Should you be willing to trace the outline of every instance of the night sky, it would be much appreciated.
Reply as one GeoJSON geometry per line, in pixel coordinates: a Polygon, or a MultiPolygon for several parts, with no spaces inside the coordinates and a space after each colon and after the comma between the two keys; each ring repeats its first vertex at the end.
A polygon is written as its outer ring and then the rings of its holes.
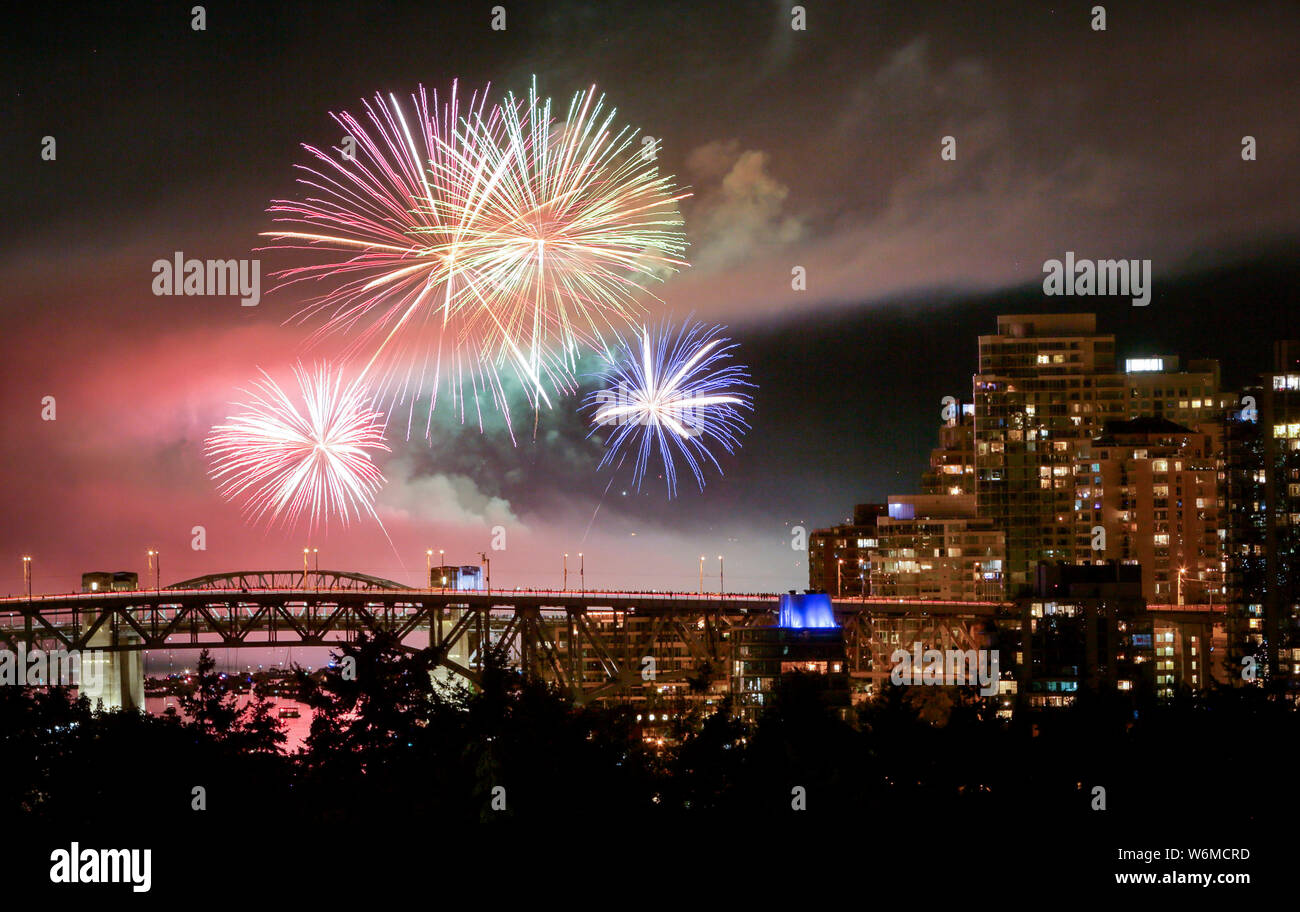
{"type": "Polygon", "coordinates": [[[0,423],[6,518],[0,530],[0,593],[22,589],[21,554],[34,554],[36,591],[72,591],[84,570],[139,570],[150,546],[163,551],[163,583],[224,570],[298,567],[308,533],[249,526],[208,480],[201,442],[260,367],[281,375],[304,351],[296,291],[271,293],[267,273],[294,264],[289,251],[258,252],[270,200],[292,196],[301,142],[326,147],[339,141],[329,111],[358,111],[360,98],[461,84],[526,93],[530,80],[559,101],[594,83],[626,122],[662,140],[662,165],[695,195],[683,205],[691,266],[660,289],[650,315],[724,322],[758,385],[751,432],[701,494],[687,476],[671,502],[657,478],[636,490],[596,468],[602,449],[568,399],[538,417],[516,413],[517,446],[500,426],[462,426],[442,412],[431,441],[390,432],[378,509],[397,554],[373,520],[311,536],[325,566],[419,583],[427,547],[469,564],[504,525],[507,549],[492,554],[493,585],[558,586],[562,551],[586,553],[588,587],[695,588],[698,554],[725,554],[728,590],[774,591],[807,584],[803,554],[790,550],[790,525],[840,521],[857,502],[917,491],[944,395],[969,395],[978,332],[993,332],[997,313],[1094,310],[1124,356],[1159,353],[1222,358],[1229,383],[1267,368],[1272,339],[1297,334],[1300,131],[1295,3],[1107,3],[1107,31],[1093,31],[1089,4],[807,3],[807,31],[790,29],[790,3],[508,3],[506,31],[491,30],[492,4],[207,4],[207,31],[191,30],[190,3],[51,6],[12,26],[3,58],[3,206],[0,234],[0,330],[6,343],[0,423]],[[1124,298],[1045,298],[1042,263],[1072,249],[1079,257],[1152,259],[1155,295],[1145,309],[1124,298]],[[264,299],[252,308],[231,297],[154,297],[150,264],[179,250],[196,258],[260,257],[264,299]],[[807,268],[807,291],[790,289],[791,266],[807,268]],[[206,527],[207,551],[190,549],[192,526],[206,527]],[[940,160],[945,135],[957,138],[957,161],[940,160]],[[42,137],[56,137],[57,160],[41,160],[42,137]],[[1244,135],[1256,137],[1258,160],[1242,161],[1244,135]],[[57,420],[41,420],[44,396],[56,397],[57,420]]]}

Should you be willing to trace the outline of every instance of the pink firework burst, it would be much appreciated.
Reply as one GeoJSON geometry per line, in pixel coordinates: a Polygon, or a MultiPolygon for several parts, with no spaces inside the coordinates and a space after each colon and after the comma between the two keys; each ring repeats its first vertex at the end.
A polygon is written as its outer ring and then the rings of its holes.
{"type": "Polygon", "coordinates": [[[366,514],[379,521],[372,502],[385,480],[370,454],[389,450],[384,440],[384,415],[372,407],[372,397],[361,380],[344,381],[343,373],[320,364],[311,371],[300,364],[293,367],[301,396],[293,400],[265,371],[244,393],[249,397],[225,423],[215,426],[204,445],[220,495],[231,501],[242,501],[245,515],[250,521],[293,526],[306,517],[310,529],[327,523],[335,515],[345,524],[366,514]]]}
{"type": "Polygon", "coordinates": [[[373,375],[378,398],[395,403],[410,401],[406,432],[409,436],[417,395],[430,391],[430,414],[436,404],[439,388],[446,386],[463,421],[467,386],[477,407],[480,392],[487,392],[500,409],[506,400],[499,379],[469,324],[482,304],[465,251],[472,248],[474,232],[467,216],[486,177],[457,125],[467,118],[487,126],[498,119],[495,106],[487,108],[485,92],[471,95],[464,113],[455,83],[444,100],[420,88],[408,110],[392,95],[364,102],[365,118],[345,113],[331,115],[354,147],[323,150],[305,145],[315,164],[298,166],[308,195],[298,200],[276,200],[269,209],[278,222],[299,226],[267,232],[278,247],[322,254],[324,261],[279,272],[285,286],[310,280],[329,289],[296,314],[298,319],[324,319],[309,341],[314,344],[333,334],[347,339],[344,358],[368,358],[362,375],[373,375]]]}

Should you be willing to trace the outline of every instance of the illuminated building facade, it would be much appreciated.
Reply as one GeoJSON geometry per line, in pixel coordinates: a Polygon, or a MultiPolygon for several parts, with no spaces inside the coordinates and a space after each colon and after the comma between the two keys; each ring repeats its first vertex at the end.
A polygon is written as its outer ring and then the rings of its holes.
{"type": "Polygon", "coordinates": [[[1020,647],[1016,654],[1018,694],[1022,706],[1033,708],[1065,707],[1073,703],[1082,689],[1131,693],[1149,692],[1154,686],[1154,629],[1141,595],[1140,568],[1115,562],[1087,565],[1042,562],[1037,567],[1033,595],[1022,600],[1020,647]]]}
{"type": "Polygon", "coordinates": [[[860,504],[855,507],[852,523],[816,530],[810,534],[808,543],[809,565],[809,589],[847,597],[870,594],[868,562],[871,551],[877,547],[877,523],[879,518],[887,515],[887,506],[880,504],[860,504]]]}
{"type": "Polygon", "coordinates": [[[977,517],[975,494],[947,495],[890,496],[887,515],[877,520],[878,546],[868,552],[869,588],[874,596],[894,598],[919,598],[964,601],[998,599],[1002,594],[1005,547],[1004,535],[988,520],[977,517]]]}
{"type": "Polygon", "coordinates": [[[1214,434],[1202,434],[1163,418],[1141,418],[1107,423],[1105,432],[1080,451],[1075,468],[1075,563],[1109,560],[1141,565],[1144,597],[1151,604],[1222,602],[1219,461],[1215,454],[1214,434]]]}
{"type": "Polygon", "coordinates": [[[1274,370],[1265,377],[1263,402],[1259,417],[1266,433],[1264,452],[1266,460],[1265,492],[1268,518],[1267,554],[1271,564],[1268,575],[1269,584],[1265,600],[1265,632],[1269,642],[1269,655],[1272,672],[1288,690],[1300,690],[1300,341],[1276,342],[1274,370]]]}
{"type": "Polygon", "coordinates": [[[1190,360],[1186,370],[1179,370],[1179,358],[1171,354],[1150,357],[1126,359],[1124,363],[1124,379],[1128,389],[1127,417],[1131,419],[1146,418],[1166,420],[1209,433],[1216,433],[1225,414],[1238,405],[1238,395],[1221,389],[1221,373],[1219,361],[1210,359],[1190,360]]]}
{"type": "Polygon", "coordinates": [[[1180,689],[1196,691],[1205,689],[1215,683],[1229,682],[1230,667],[1225,619],[1225,607],[1221,606],[1203,611],[1195,607],[1179,610],[1170,606],[1158,606],[1152,613],[1154,678],[1157,697],[1171,697],[1180,689]]]}
{"type": "Polygon", "coordinates": [[[835,625],[829,595],[815,593],[782,595],[778,625],[737,628],[731,632],[731,691],[734,710],[743,717],[752,718],[758,714],[776,692],[783,677],[794,674],[813,675],[826,704],[846,713],[851,702],[848,665],[843,631],[835,625]]]}
{"type": "Polygon", "coordinates": [[[988,518],[1005,533],[1007,590],[1012,595],[1030,589],[1038,561],[1072,561],[1076,548],[1074,514],[1074,464],[1108,421],[1126,417],[1127,393],[1123,375],[1116,371],[1114,336],[1097,333],[1095,314],[1000,315],[996,334],[979,337],[979,368],[974,380],[974,427],[976,491],[980,516],[988,518]]]}
{"type": "Polygon", "coordinates": [[[1300,341],[1278,341],[1274,347],[1274,369],[1262,376],[1260,386],[1245,390],[1243,405],[1225,424],[1225,485],[1227,493],[1227,575],[1231,664],[1238,670],[1244,657],[1265,660],[1271,682],[1288,691],[1300,689],[1300,341]]]}
{"type": "Polygon", "coordinates": [[[939,446],[931,451],[929,468],[922,476],[921,492],[925,494],[944,495],[975,494],[975,476],[974,403],[954,403],[951,407],[954,413],[953,417],[942,424],[939,430],[939,446]]]}

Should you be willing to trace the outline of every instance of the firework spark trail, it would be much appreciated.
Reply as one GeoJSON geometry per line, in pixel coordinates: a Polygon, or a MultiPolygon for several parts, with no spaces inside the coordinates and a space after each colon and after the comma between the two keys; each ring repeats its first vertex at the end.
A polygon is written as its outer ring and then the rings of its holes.
{"type": "Polygon", "coordinates": [[[619,464],[614,470],[600,498],[599,498],[582,536],[579,542],[580,545],[585,544],[588,536],[604,500],[613,484],[626,456],[626,451],[620,457],[619,464]]]}
{"type": "Polygon", "coordinates": [[[606,356],[605,387],[590,394],[584,406],[592,410],[593,433],[601,427],[612,427],[600,469],[611,463],[617,455],[621,463],[628,453],[635,453],[633,483],[639,491],[653,455],[662,465],[670,499],[676,495],[676,457],[682,457],[703,491],[707,464],[722,472],[709,446],[713,442],[732,454],[748,426],[740,410],[753,410],[752,397],[743,389],[752,387],[746,367],[730,362],[736,345],[720,335],[722,327],[687,322],[674,333],[665,325],[653,337],[648,327],[641,328],[639,344],[625,339],[606,356]]]}
{"type": "Polygon", "coordinates": [[[305,146],[320,164],[299,181],[322,194],[299,201],[275,201],[270,208],[277,221],[301,224],[309,230],[265,232],[279,247],[328,252],[328,262],[284,270],[282,286],[308,280],[324,281],[331,288],[295,317],[325,317],[312,341],[337,332],[351,336],[346,356],[371,354],[361,375],[375,373],[380,394],[400,403],[411,397],[406,430],[409,438],[417,395],[431,391],[426,437],[430,431],[439,388],[445,381],[463,423],[467,383],[482,427],[479,392],[487,392],[510,424],[501,370],[515,374],[535,410],[550,402],[547,391],[572,392],[578,348],[587,344],[603,348],[604,332],[627,325],[642,312],[637,297],[651,283],[684,266],[685,241],[677,203],[685,197],[633,143],[635,130],[611,131],[615,115],[592,90],[576,93],[563,123],[553,119],[550,101],[538,98],[535,82],[526,100],[509,95],[503,106],[487,105],[487,92],[474,94],[462,114],[455,85],[444,104],[420,87],[410,119],[394,96],[365,104],[368,125],[345,113],[333,118],[356,142],[355,161],[305,146]]]}
{"type": "Polygon", "coordinates": [[[204,446],[211,463],[210,474],[225,499],[242,501],[245,517],[256,523],[266,518],[270,527],[279,522],[289,528],[305,517],[311,530],[337,515],[346,526],[352,516],[370,515],[384,528],[373,507],[374,497],[386,480],[371,458],[371,452],[388,451],[383,434],[383,414],[372,407],[370,394],[360,379],[344,382],[343,373],[322,365],[311,371],[301,365],[294,366],[302,408],[265,372],[244,392],[249,398],[226,423],[214,427],[204,446]]]}

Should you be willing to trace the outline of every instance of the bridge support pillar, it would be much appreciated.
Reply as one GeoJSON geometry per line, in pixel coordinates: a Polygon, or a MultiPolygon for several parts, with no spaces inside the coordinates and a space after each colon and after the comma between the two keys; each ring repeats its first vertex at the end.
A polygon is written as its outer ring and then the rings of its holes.
{"type": "Polygon", "coordinates": [[[145,711],[143,659],[145,653],[141,650],[105,652],[109,646],[128,646],[142,641],[133,631],[112,631],[101,628],[91,639],[82,655],[82,681],[79,692],[88,698],[93,708],[101,703],[104,710],[123,709],[145,711]]]}
{"type": "MultiPolygon", "coordinates": [[[[431,623],[429,629],[429,644],[432,649],[441,645],[446,634],[456,627],[463,612],[457,609],[450,610],[445,617],[441,617],[441,609],[438,609],[438,618],[431,623]]],[[[446,652],[446,659],[463,667],[469,668],[469,652],[467,643],[468,637],[463,634],[454,646],[446,652]]],[[[430,672],[434,685],[453,685],[457,683],[464,683],[464,678],[446,666],[440,665],[430,672]]]]}

